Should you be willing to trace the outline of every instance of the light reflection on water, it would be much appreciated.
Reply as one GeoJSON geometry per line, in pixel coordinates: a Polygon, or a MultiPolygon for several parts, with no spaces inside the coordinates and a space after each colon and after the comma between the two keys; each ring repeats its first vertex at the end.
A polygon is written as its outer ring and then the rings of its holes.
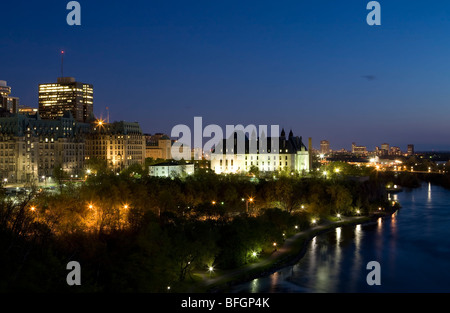
{"type": "Polygon", "coordinates": [[[254,293],[267,292],[450,292],[450,275],[448,268],[450,257],[450,191],[426,183],[422,188],[393,195],[393,199],[401,203],[402,209],[390,217],[377,220],[374,224],[337,228],[333,231],[315,237],[309,242],[306,254],[297,264],[278,271],[271,275],[235,287],[231,292],[250,292],[254,293]],[[367,286],[366,275],[370,272],[366,268],[367,263],[372,260],[381,263],[382,286],[367,286]]]}

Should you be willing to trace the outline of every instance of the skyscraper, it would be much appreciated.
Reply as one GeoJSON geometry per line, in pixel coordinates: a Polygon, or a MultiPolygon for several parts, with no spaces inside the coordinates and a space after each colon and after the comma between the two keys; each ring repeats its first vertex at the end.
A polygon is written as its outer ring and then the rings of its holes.
{"type": "Polygon", "coordinates": [[[383,143],[382,145],[381,143],[381,148],[383,156],[384,155],[388,155],[389,153],[390,148],[388,143],[383,143]]]}
{"type": "Polygon", "coordinates": [[[407,154],[410,156],[414,155],[414,145],[412,144],[408,144],[407,149],[407,154]]]}
{"type": "Polygon", "coordinates": [[[19,102],[19,98],[10,96],[11,92],[11,87],[7,86],[7,82],[2,80],[0,80],[0,108],[10,113],[17,113],[18,111],[19,102]]]}
{"type": "Polygon", "coordinates": [[[41,84],[39,86],[39,113],[42,119],[55,119],[63,116],[65,111],[70,111],[75,120],[79,122],[88,122],[93,115],[93,85],[79,82],[76,82],[75,78],[71,77],[58,77],[57,83],[41,84]]]}
{"type": "Polygon", "coordinates": [[[320,144],[320,148],[321,154],[328,154],[330,152],[330,148],[329,148],[330,146],[329,141],[325,140],[321,140],[320,144]]]}

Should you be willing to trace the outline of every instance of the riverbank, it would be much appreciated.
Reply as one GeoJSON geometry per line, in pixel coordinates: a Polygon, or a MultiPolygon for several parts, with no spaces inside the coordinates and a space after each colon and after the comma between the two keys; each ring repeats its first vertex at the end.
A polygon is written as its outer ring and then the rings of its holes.
{"type": "Polygon", "coordinates": [[[338,221],[331,221],[297,233],[286,240],[282,246],[270,255],[255,262],[236,269],[222,272],[219,274],[215,274],[210,277],[203,276],[201,280],[189,288],[188,292],[201,293],[215,293],[219,292],[221,293],[228,292],[232,286],[249,281],[256,278],[269,275],[283,268],[294,264],[300,260],[305,254],[307,250],[308,242],[316,236],[339,227],[352,226],[360,224],[365,224],[376,223],[377,219],[392,215],[396,210],[390,211],[378,212],[369,216],[345,217],[338,221]]]}

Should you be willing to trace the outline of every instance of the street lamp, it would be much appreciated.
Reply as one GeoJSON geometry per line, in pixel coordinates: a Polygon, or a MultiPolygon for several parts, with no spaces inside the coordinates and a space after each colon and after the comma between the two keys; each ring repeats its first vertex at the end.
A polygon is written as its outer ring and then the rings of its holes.
{"type": "Polygon", "coordinates": [[[249,202],[252,203],[253,203],[254,200],[253,197],[250,197],[246,202],[246,211],[248,214],[248,206],[249,202]]]}

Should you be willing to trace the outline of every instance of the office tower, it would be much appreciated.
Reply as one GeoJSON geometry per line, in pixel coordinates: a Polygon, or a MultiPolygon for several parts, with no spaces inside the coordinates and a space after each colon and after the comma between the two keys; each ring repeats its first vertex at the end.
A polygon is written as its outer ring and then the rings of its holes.
{"type": "Polygon", "coordinates": [[[409,144],[407,147],[407,154],[410,156],[414,155],[414,146],[413,144],[409,144]]]}
{"type": "Polygon", "coordinates": [[[329,145],[330,147],[329,141],[325,140],[322,140],[320,143],[320,153],[323,154],[328,154],[330,151],[329,145]]]}
{"type": "Polygon", "coordinates": [[[7,82],[2,80],[0,80],[0,108],[7,112],[12,113],[16,113],[18,112],[19,102],[19,98],[10,96],[11,92],[11,87],[7,86],[7,82]]]}
{"type": "Polygon", "coordinates": [[[389,149],[389,144],[387,143],[383,143],[382,145],[381,143],[381,148],[383,156],[384,155],[388,155],[389,153],[390,147],[389,149]]]}
{"type": "Polygon", "coordinates": [[[75,120],[79,122],[89,122],[93,117],[93,85],[79,82],[76,82],[75,78],[71,77],[58,77],[57,83],[41,84],[39,86],[39,113],[42,119],[55,119],[63,116],[66,111],[70,111],[75,120]]]}

